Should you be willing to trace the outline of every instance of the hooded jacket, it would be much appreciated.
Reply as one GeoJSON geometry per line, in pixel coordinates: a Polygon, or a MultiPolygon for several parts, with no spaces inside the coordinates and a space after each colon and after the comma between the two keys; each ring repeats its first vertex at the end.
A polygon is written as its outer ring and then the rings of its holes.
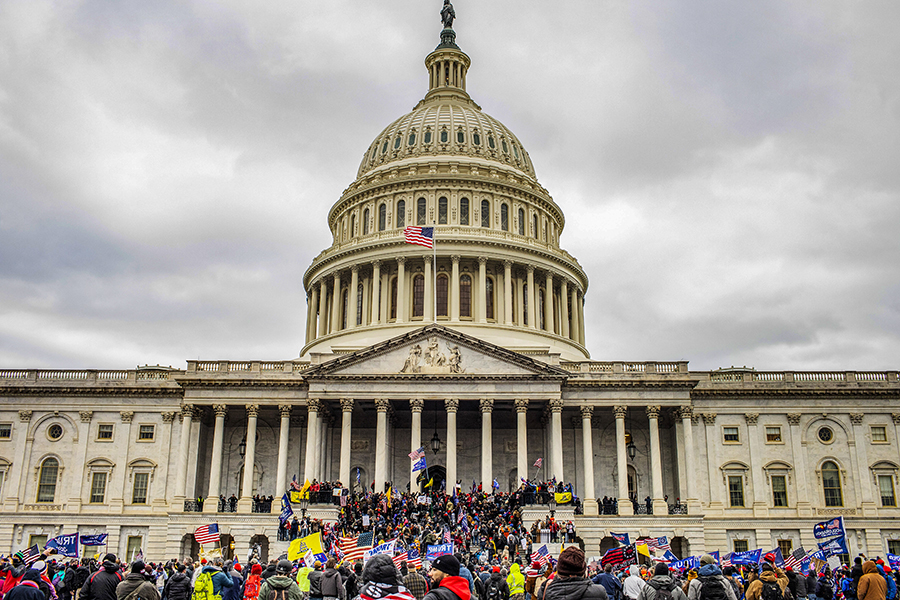
{"type": "Polygon", "coordinates": [[[623,590],[625,597],[631,600],[636,600],[646,583],[640,576],[640,568],[635,565],[629,566],[629,575],[624,582],[623,590]]]}
{"type": "Polygon", "coordinates": [[[457,576],[445,576],[439,583],[439,584],[430,591],[426,595],[424,600],[454,600],[457,598],[460,600],[470,600],[472,596],[470,590],[469,583],[465,578],[457,576]]]}
{"type": "Polygon", "coordinates": [[[886,600],[887,584],[884,578],[878,571],[877,567],[873,561],[867,561],[863,563],[863,574],[859,581],[857,588],[857,596],[858,600],[886,600]]]}
{"type": "Polygon", "coordinates": [[[886,593],[886,597],[890,600],[895,599],[897,594],[897,586],[896,582],[892,576],[887,575],[884,569],[881,564],[876,564],[877,569],[884,578],[885,579],[887,588],[886,593]]]}
{"type": "Polygon", "coordinates": [[[116,600],[116,589],[118,585],[124,578],[120,572],[117,564],[105,560],[102,564],[103,568],[91,575],[83,585],[79,596],[80,600],[116,600]]]}
{"type": "Polygon", "coordinates": [[[164,588],[164,594],[168,600],[187,600],[191,595],[192,590],[190,578],[185,572],[176,572],[168,580],[164,588]]]}
{"type": "Polygon", "coordinates": [[[137,590],[137,596],[138,600],[160,600],[160,596],[155,584],[149,581],[140,573],[129,573],[124,580],[119,583],[116,589],[116,595],[118,600],[122,600],[137,590]]]}
{"type": "Polygon", "coordinates": [[[488,599],[489,592],[492,586],[494,586],[498,589],[499,595],[499,600],[508,600],[512,592],[509,583],[509,577],[504,580],[500,572],[492,572],[483,584],[484,590],[483,598],[488,599]]]}
{"type": "Polygon", "coordinates": [[[259,600],[270,600],[274,596],[281,596],[280,590],[284,590],[285,600],[302,600],[303,596],[298,585],[289,576],[279,575],[274,575],[263,581],[259,591],[259,600]]]}
{"type": "Polygon", "coordinates": [[[211,577],[213,585],[213,595],[221,597],[222,595],[222,590],[225,588],[232,588],[234,585],[233,579],[220,569],[212,565],[207,564],[201,571],[201,574],[209,573],[211,577]]]}
{"type": "Polygon", "coordinates": [[[703,583],[703,579],[716,578],[721,579],[727,596],[728,600],[737,600],[733,587],[729,581],[723,576],[720,568],[715,564],[706,564],[701,567],[698,572],[698,577],[690,581],[687,594],[687,600],[699,600],[701,590],[703,583]]]}
{"type": "Polygon", "coordinates": [[[322,597],[337,598],[344,599],[346,595],[341,575],[333,568],[326,568],[322,576],[320,583],[320,589],[322,597]]]}
{"type": "Polygon", "coordinates": [[[639,595],[639,600],[654,600],[659,590],[664,589],[669,590],[673,596],[673,600],[687,600],[686,596],[670,575],[654,575],[642,590],[639,595]]]}
{"type": "Polygon", "coordinates": [[[574,576],[573,577],[557,575],[554,579],[546,582],[543,592],[542,600],[608,600],[608,596],[604,587],[593,583],[590,579],[574,576]]]}
{"type": "Polygon", "coordinates": [[[505,579],[509,587],[509,595],[524,594],[525,590],[525,578],[520,569],[520,565],[517,563],[512,563],[510,570],[510,575],[505,579]]]}
{"type": "Polygon", "coordinates": [[[760,600],[762,593],[764,583],[777,583],[783,595],[788,583],[787,577],[783,573],[780,577],[775,571],[763,570],[758,578],[749,584],[745,594],[745,600],[760,600]]]}
{"type": "Polygon", "coordinates": [[[31,572],[26,575],[23,573],[20,577],[20,582],[6,594],[5,598],[11,600],[45,600],[45,595],[40,589],[38,581],[40,577],[36,570],[30,570],[31,572]]]}

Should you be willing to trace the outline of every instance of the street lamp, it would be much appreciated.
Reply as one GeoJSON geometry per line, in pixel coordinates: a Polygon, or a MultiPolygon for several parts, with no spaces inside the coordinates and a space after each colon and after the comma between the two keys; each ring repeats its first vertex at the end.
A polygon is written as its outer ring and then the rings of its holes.
{"type": "Polygon", "coordinates": [[[434,434],[430,442],[430,446],[434,454],[438,453],[441,447],[441,441],[438,434],[436,428],[434,434]]]}
{"type": "Polygon", "coordinates": [[[551,497],[549,502],[550,514],[552,519],[555,515],[555,512],[557,505],[555,498],[555,494],[551,491],[551,497]]]}
{"type": "Polygon", "coordinates": [[[306,519],[305,518],[307,511],[309,501],[307,497],[301,497],[301,498],[299,502],[302,513],[302,518],[306,519]]]}
{"type": "Polygon", "coordinates": [[[246,437],[246,433],[239,445],[239,451],[241,459],[244,460],[246,453],[247,442],[246,437]]]}
{"type": "Polygon", "coordinates": [[[631,460],[634,460],[636,453],[636,446],[632,440],[626,445],[626,450],[628,455],[631,460]]]}

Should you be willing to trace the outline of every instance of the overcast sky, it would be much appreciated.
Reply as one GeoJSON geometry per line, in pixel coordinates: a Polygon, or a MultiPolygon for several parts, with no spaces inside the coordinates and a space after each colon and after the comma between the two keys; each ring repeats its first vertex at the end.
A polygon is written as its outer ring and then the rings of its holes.
{"type": "MultiPolygon", "coordinates": [[[[587,343],[597,360],[689,360],[693,370],[745,365],[762,370],[900,369],[900,35],[900,4],[895,0],[722,2],[718,0],[623,2],[455,1],[457,42],[472,59],[467,88],[478,104],[514,131],[530,153],[540,181],[567,215],[561,244],[581,262],[591,281],[586,300],[587,343]]],[[[346,1],[228,0],[3,0],[0,4],[0,368],[126,368],[157,363],[183,368],[187,359],[277,360],[295,358],[304,342],[306,301],[301,277],[315,255],[331,243],[325,214],[355,176],[363,152],[386,125],[412,108],[428,88],[423,59],[439,42],[441,0],[346,1]]]]}

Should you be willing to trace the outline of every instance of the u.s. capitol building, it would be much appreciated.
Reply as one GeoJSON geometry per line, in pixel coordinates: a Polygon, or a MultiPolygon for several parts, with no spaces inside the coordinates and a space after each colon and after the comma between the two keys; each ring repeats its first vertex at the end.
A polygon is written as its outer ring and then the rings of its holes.
{"type": "MultiPolygon", "coordinates": [[[[527,150],[510,129],[481,110],[466,90],[470,61],[447,26],[436,49],[425,58],[428,92],[412,111],[392,122],[364,150],[357,175],[327,216],[334,243],[313,259],[303,281],[308,298],[305,342],[298,358],[289,360],[189,360],[185,369],[149,367],[128,371],[0,370],[0,551],[17,550],[61,533],[108,533],[109,550],[125,556],[140,547],[148,558],[166,558],[191,552],[193,529],[214,519],[240,552],[259,542],[267,554],[286,544],[276,541],[278,501],[271,515],[254,512],[253,494],[280,496],[294,473],[300,479],[339,480],[349,486],[417,486],[407,453],[424,445],[431,477],[469,489],[473,480],[490,489],[495,478],[504,492],[516,487],[522,476],[571,481],[585,508],[583,517],[558,506],[557,515],[573,519],[592,556],[610,530],[671,537],[676,555],[719,549],[814,547],[812,523],[834,515],[845,516],[851,552],[900,553],[900,509],[896,500],[900,459],[900,383],[897,372],[761,372],[748,368],[696,372],[680,361],[594,361],[586,351],[583,307],[589,276],[559,242],[565,223],[563,211],[539,182],[527,150]],[[404,242],[405,226],[434,227],[435,250],[404,242]],[[618,514],[599,514],[596,497],[618,497],[618,514]],[[236,512],[218,512],[217,496],[240,496],[236,512]]],[[[333,507],[312,505],[314,516],[334,516],[333,507]]],[[[528,513],[543,516],[547,506],[528,513]]]]}

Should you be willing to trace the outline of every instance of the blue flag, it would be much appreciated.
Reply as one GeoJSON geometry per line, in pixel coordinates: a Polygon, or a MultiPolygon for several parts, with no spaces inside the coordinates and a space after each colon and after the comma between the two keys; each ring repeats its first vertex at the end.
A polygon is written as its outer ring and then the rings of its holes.
{"type": "Polygon", "coordinates": [[[621,544],[626,545],[630,545],[630,538],[628,533],[618,533],[610,532],[610,536],[617,540],[621,544]]]}
{"type": "Polygon", "coordinates": [[[672,562],[676,562],[679,560],[670,550],[666,550],[662,556],[663,560],[671,563],[672,562]]]}
{"type": "Polygon", "coordinates": [[[285,492],[282,498],[282,510],[279,517],[279,521],[283,523],[291,519],[294,513],[293,512],[287,492],[285,492]]]}
{"type": "Polygon", "coordinates": [[[846,542],[846,538],[842,536],[818,544],[820,550],[827,556],[837,556],[843,554],[850,554],[846,542]]]}
{"type": "Polygon", "coordinates": [[[775,549],[766,554],[766,556],[773,555],[773,559],[772,561],[775,566],[783,568],[785,562],[780,548],[776,547],[775,549]]]}
{"type": "Polygon", "coordinates": [[[45,548],[55,549],[57,554],[67,557],[78,558],[79,556],[78,548],[79,544],[79,533],[63,535],[51,539],[46,543],[45,548]]]}
{"type": "Polygon", "coordinates": [[[839,516],[827,521],[817,523],[814,525],[813,532],[815,539],[819,540],[823,540],[837,537],[841,537],[845,535],[845,531],[843,517],[839,516]]]}
{"type": "Polygon", "coordinates": [[[445,555],[453,554],[453,543],[444,543],[446,544],[432,545],[428,545],[426,548],[426,561],[433,562],[438,556],[445,555]]]}
{"type": "Polygon", "coordinates": [[[760,561],[762,553],[762,549],[757,549],[752,551],[738,552],[733,552],[731,558],[732,565],[741,565],[758,564],[760,561]]]}
{"type": "Polygon", "coordinates": [[[97,546],[106,545],[108,534],[95,534],[93,535],[81,535],[81,544],[84,546],[97,546]]]}
{"type": "Polygon", "coordinates": [[[424,456],[423,456],[414,463],[411,470],[415,472],[426,469],[426,460],[424,456]]]}
{"type": "Polygon", "coordinates": [[[716,563],[716,564],[720,564],[720,552],[721,551],[717,550],[713,552],[708,553],[715,559],[716,563]]]}

